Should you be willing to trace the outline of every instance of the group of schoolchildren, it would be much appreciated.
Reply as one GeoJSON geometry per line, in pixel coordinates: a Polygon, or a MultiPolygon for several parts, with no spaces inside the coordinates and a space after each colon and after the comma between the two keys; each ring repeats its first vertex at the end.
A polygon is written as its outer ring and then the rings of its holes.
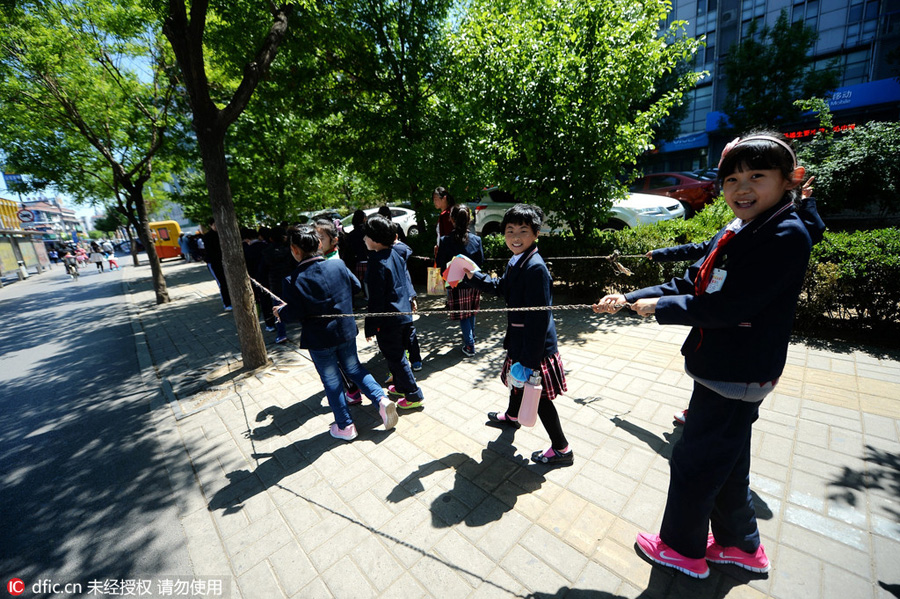
{"type": "MultiPolygon", "coordinates": [[[[767,130],[739,138],[726,147],[718,168],[725,199],[736,218],[703,245],[671,251],[672,255],[691,255],[698,260],[682,276],[662,285],[604,296],[592,307],[596,313],[614,313],[626,307],[661,324],[687,325],[692,328],[682,348],[686,372],[695,382],[683,433],[672,452],[670,487],[660,534],[638,533],[635,544],[652,561],[700,579],[709,576],[708,562],[730,563],[755,572],[767,572],[770,566],[760,539],[749,483],[751,430],[763,398],[775,387],[784,367],[793,318],[812,245],[821,239],[824,225],[816,213],[814,200],[800,193],[804,173],[787,138],[767,130]]],[[[329,430],[334,437],[351,441],[358,434],[347,406],[347,378],[376,405],[387,430],[397,425],[397,410],[421,407],[424,398],[406,354],[410,347],[414,295],[406,267],[407,254],[396,249],[397,232],[388,218],[364,216],[355,222],[356,246],[355,273],[334,257],[333,234],[304,226],[290,232],[288,243],[298,267],[283,281],[282,294],[288,305],[273,307],[273,314],[302,322],[300,346],[308,349],[321,378],[336,421],[329,430]],[[356,346],[357,326],[353,314],[352,295],[364,287],[368,296],[365,337],[376,340],[393,375],[393,385],[384,390],[359,362],[356,346]]],[[[552,311],[552,278],[536,244],[544,215],[539,207],[519,203],[507,211],[500,226],[512,256],[499,279],[479,271],[484,258],[480,239],[470,232],[468,208],[456,205],[443,187],[432,195],[440,214],[435,255],[440,269],[460,255],[468,259],[463,282],[448,291],[449,315],[460,322],[464,355],[475,356],[474,321],[482,291],[502,296],[509,308],[548,306],[548,310],[508,311],[501,381],[510,388],[507,409],[487,414],[488,425],[518,429],[524,379],[539,373],[542,384],[537,413],[550,438],[550,448],[532,453],[533,462],[566,466],[575,460],[553,400],[567,389],[552,311]]]]}

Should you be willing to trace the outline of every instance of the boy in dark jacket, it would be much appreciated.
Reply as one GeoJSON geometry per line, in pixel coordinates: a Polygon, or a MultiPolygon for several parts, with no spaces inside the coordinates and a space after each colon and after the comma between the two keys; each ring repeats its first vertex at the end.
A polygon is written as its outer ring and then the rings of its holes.
{"type": "Polygon", "coordinates": [[[393,378],[393,384],[388,387],[390,393],[404,397],[397,402],[397,407],[405,409],[418,408],[423,404],[424,396],[416,381],[405,353],[408,348],[412,323],[410,298],[414,295],[408,282],[406,265],[401,255],[392,249],[396,236],[392,222],[383,217],[376,215],[369,218],[365,226],[366,234],[364,240],[369,251],[365,281],[368,299],[368,310],[369,314],[388,313],[397,313],[396,315],[368,316],[365,321],[365,334],[367,339],[376,338],[380,350],[386,359],[393,378]]]}

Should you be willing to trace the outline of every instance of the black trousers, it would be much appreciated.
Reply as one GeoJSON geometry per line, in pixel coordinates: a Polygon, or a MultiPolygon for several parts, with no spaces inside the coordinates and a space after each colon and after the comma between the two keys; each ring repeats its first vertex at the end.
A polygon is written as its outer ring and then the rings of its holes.
{"type": "Polygon", "coordinates": [[[405,354],[409,344],[411,323],[407,323],[402,325],[385,327],[378,330],[376,334],[376,339],[380,350],[385,357],[389,368],[394,378],[393,383],[398,392],[402,392],[409,401],[420,401],[425,398],[417,383],[405,354]]]}
{"type": "Polygon", "coordinates": [[[709,527],[720,545],[737,548],[752,553],[759,547],[760,541],[754,505],[749,487],[752,424],[757,420],[760,402],[752,403],[726,398],[695,382],[682,437],[675,445],[670,463],[670,483],[660,536],[665,543],[684,556],[697,559],[705,556],[709,527]]]}

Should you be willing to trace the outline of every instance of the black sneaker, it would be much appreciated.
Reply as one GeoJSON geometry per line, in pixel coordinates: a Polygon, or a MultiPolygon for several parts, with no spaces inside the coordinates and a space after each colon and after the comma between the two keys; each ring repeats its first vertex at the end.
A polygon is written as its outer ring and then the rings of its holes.
{"type": "Polygon", "coordinates": [[[574,454],[571,450],[565,453],[560,453],[550,449],[543,451],[536,451],[532,454],[531,458],[534,462],[542,464],[559,465],[571,465],[574,461],[574,454]],[[552,456],[545,455],[550,451],[554,452],[552,456]]]}

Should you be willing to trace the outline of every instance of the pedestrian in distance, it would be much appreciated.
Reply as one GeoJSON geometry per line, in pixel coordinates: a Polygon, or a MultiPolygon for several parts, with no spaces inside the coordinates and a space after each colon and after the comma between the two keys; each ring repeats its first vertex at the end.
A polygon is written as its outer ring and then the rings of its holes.
{"type": "MultiPolygon", "coordinates": [[[[282,288],[283,280],[293,272],[297,264],[292,252],[285,227],[278,225],[268,230],[268,242],[262,252],[262,256],[258,267],[259,281],[273,293],[278,293],[282,288]]],[[[282,320],[276,318],[275,325],[275,343],[280,344],[288,341],[286,326],[282,320]]]]}
{"type": "MultiPolygon", "coordinates": [[[[395,236],[395,240],[391,248],[395,252],[402,258],[406,271],[406,278],[411,308],[413,312],[417,311],[417,296],[408,267],[408,262],[413,253],[412,248],[405,243],[405,238],[402,234],[402,228],[392,220],[390,209],[386,206],[382,206],[377,213],[392,224],[395,236]]],[[[420,346],[415,325],[413,323],[409,329],[409,338],[406,344],[407,352],[407,357],[414,372],[419,371],[423,368],[420,346]]],[[[384,383],[388,385],[394,381],[391,374],[384,383]]]]}
{"type": "Polygon", "coordinates": [[[300,347],[307,349],[323,384],[335,419],[329,430],[332,437],[348,441],[357,437],[358,433],[349,411],[340,374],[342,369],[377,407],[385,429],[392,429],[397,423],[396,405],[361,364],[358,357],[356,342],[358,331],[355,319],[338,315],[352,315],[352,297],[361,284],[340,260],[325,260],[318,251],[319,239],[314,228],[310,226],[289,229],[288,242],[294,259],[299,263],[293,273],[285,279],[281,295],[288,303],[272,309],[281,319],[298,320],[302,323],[300,347]]]}
{"type": "Polygon", "coordinates": [[[96,264],[98,272],[104,272],[104,262],[106,257],[97,241],[91,241],[90,245],[91,247],[91,251],[89,261],[96,264]]]}
{"type": "Polygon", "coordinates": [[[369,315],[365,320],[365,333],[367,340],[376,339],[380,350],[385,357],[394,383],[387,388],[391,394],[403,397],[396,404],[400,409],[420,408],[425,397],[417,382],[405,353],[409,348],[410,330],[412,326],[410,295],[405,261],[392,247],[396,239],[393,223],[375,214],[366,222],[364,239],[369,252],[365,284],[367,289],[369,315]]]}
{"type": "Polygon", "coordinates": [[[613,313],[626,306],[643,316],[654,316],[658,323],[691,326],[691,330],[681,349],[687,374],[695,380],[681,439],[674,446],[670,463],[670,483],[660,534],[639,533],[635,543],[651,561],[700,579],[709,576],[708,562],[730,563],[754,572],[765,573],[771,567],[760,537],[749,482],[752,425],[758,417],[760,403],[776,386],[784,368],[795,311],[813,245],[821,240],[824,228],[812,198],[803,199],[800,186],[805,172],[787,138],[775,131],[757,131],[727,144],[718,167],[724,198],[736,217],[707,243],[705,256],[673,281],[626,294],[616,293],[605,296],[593,306],[595,312],[613,313]]]}
{"type": "Polygon", "coordinates": [[[432,197],[433,203],[435,207],[439,212],[436,228],[436,244],[434,249],[435,257],[437,254],[440,238],[453,232],[454,228],[453,222],[450,213],[451,208],[456,204],[455,199],[449,191],[443,187],[437,187],[434,191],[432,197]]]}
{"type": "MultiPolygon", "coordinates": [[[[555,324],[551,309],[528,311],[511,311],[507,313],[507,327],[504,344],[507,353],[500,375],[501,381],[510,388],[508,407],[504,413],[488,412],[488,422],[500,426],[520,427],[518,420],[526,381],[535,373],[540,374],[542,387],[536,413],[550,438],[550,449],[534,451],[531,457],[536,463],[566,465],[573,464],[574,456],[563,430],[553,400],[567,390],[563,364],[558,350],[555,324]]],[[[539,207],[526,204],[517,204],[506,211],[501,223],[506,245],[513,254],[501,278],[493,278],[480,271],[467,270],[466,276],[473,287],[504,297],[506,304],[509,308],[552,306],[552,279],[536,243],[544,215],[539,207]]]]}
{"type": "MultiPolygon", "coordinates": [[[[469,232],[470,214],[468,207],[464,205],[456,205],[449,211],[454,225],[453,233],[440,237],[436,262],[441,270],[445,269],[450,261],[457,255],[464,255],[473,261],[480,268],[485,260],[481,237],[469,232]]],[[[447,287],[447,303],[450,320],[459,320],[462,336],[462,353],[469,357],[475,356],[475,339],[474,334],[475,318],[480,306],[480,291],[463,280],[455,287],[447,287]]]]}
{"type": "Polygon", "coordinates": [[[221,300],[225,311],[232,311],[232,303],[224,270],[222,250],[214,219],[209,219],[207,232],[203,236],[203,242],[205,250],[205,258],[208,268],[219,288],[221,300]]]}

